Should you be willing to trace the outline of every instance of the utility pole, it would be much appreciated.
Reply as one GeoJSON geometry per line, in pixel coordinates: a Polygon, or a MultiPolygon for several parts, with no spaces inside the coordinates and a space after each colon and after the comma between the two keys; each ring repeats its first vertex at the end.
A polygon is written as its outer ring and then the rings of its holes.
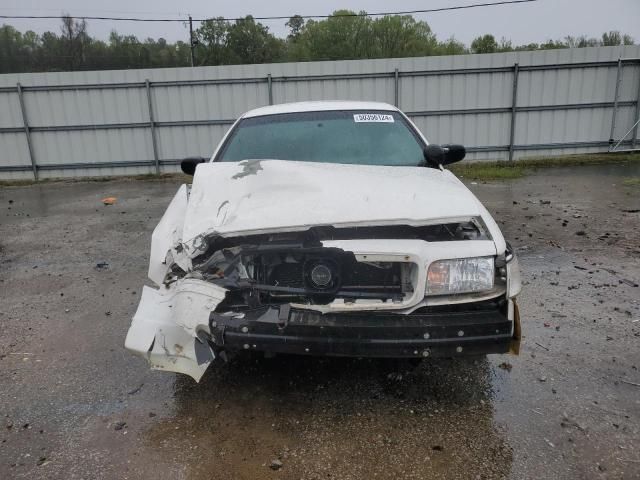
{"type": "Polygon", "coordinates": [[[194,55],[195,44],[193,34],[193,24],[191,15],[189,15],[189,21],[190,43],[190,51],[191,67],[194,67],[195,61],[195,53],[194,55]]]}

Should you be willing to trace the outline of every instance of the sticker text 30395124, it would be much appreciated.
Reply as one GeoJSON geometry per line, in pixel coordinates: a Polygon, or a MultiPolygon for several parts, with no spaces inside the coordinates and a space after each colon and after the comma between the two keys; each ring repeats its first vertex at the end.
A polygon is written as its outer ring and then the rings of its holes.
{"type": "Polygon", "coordinates": [[[369,113],[359,113],[354,115],[354,122],[374,122],[393,123],[394,119],[391,114],[369,113]]]}

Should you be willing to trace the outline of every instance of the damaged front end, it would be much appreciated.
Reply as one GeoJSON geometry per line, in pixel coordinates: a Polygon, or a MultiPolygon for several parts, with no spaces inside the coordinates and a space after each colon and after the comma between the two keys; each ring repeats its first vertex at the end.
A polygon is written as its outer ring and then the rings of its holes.
{"type": "Polygon", "coordinates": [[[517,305],[507,297],[507,284],[503,269],[497,268],[492,288],[481,293],[425,296],[428,265],[450,255],[465,257],[480,255],[494,258],[495,249],[479,222],[470,221],[419,227],[399,226],[351,228],[312,228],[304,232],[257,236],[215,241],[200,263],[194,261],[194,268],[202,272],[204,278],[228,289],[227,295],[210,315],[210,343],[217,352],[248,350],[276,353],[394,358],[446,356],[493,353],[506,353],[512,346],[517,305]]]}
{"type": "Polygon", "coordinates": [[[518,262],[492,219],[476,200],[449,180],[434,177],[445,173],[382,167],[363,169],[338,164],[327,172],[312,164],[272,161],[261,163],[259,183],[250,175],[241,175],[243,165],[200,165],[192,187],[182,185],[153,233],[149,277],[159,288],[146,287],[126,339],[126,348],[147,359],[152,368],[184,373],[199,381],[213,359],[238,351],[369,357],[415,358],[517,352],[520,333],[516,296],[520,290],[518,262]],[[389,190],[385,196],[397,198],[395,203],[384,202],[384,196],[371,197],[367,188],[349,192],[353,207],[346,211],[338,209],[338,191],[329,195],[317,186],[340,188],[338,181],[356,185],[358,181],[389,190]],[[417,182],[432,182],[440,198],[448,198],[448,204],[414,204],[414,194],[404,200],[398,196],[419,191],[417,182]],[[302,191],[307,203],[299,207],[286,199],[302,191]],[[481,277],[481,288],[470,286],[469,274],[481,277]],[[283,185],[284,172],[296,180],[283,185]],[[416,184],[404,190],[400,187],[415,180],[416,184]],[[326,223],[331,217],[341,220],[334,224],[326,223]]]}
{"type": "Polygon", "coordinates": [[[516,304],[507,295],[507,282],[498,269],[493,289],[475,294],[425,297],[428,263],[452,256],[495,256],[495,246],[478,218],[467,221],[414,227],[408,225],[345,228],[313,227],[305,231],[254,235],[225,238],[213,235],[200,240],[199,254],[190,260],[186,269],[175,259],[185,247],[171,248],[166,257],[160,290],[144,287],[142,299],[126,341],[127,348],[147,358],[152,368],[188,374],[197,381],[215,357],[225,358],[228,352],[247,350],[277,353],[371,357],[426,357],[507,352],[513,341],[516,304]]]}
{"type": "Polygon", "coordinates": [[[189,194],[188,185],[183,185],[176,194],[153,233],[151,245],[151,255],[148,275],[160,288],[143,287],[142,296],[125,341],[125,348],[147,359],[152,369],[171,371],[187,374],[198,382],[215,356],[207,340],[209,333],[209,314],[225,298],[226,290],[217,285],[202,280],[196,272],[191,272],[191,260],[182,245],[182,232],[189,194]],[[174,276],[173,271],[182,272],[180,281],[168,281],[174,276]]]}
{"type": "Polygon", "coordinates": [[[186,374],[198,381],[214,358],[213,352],[207,341],[209,337],[208,326],[210,313],[224,297],[225,290],[213,284],[192,278],[186,278],[170,287],[157,290],[147,286],[143,287],[142,297],[125,341],[125,348],[146,358],[153,369],[172,371],[186,374]]]}

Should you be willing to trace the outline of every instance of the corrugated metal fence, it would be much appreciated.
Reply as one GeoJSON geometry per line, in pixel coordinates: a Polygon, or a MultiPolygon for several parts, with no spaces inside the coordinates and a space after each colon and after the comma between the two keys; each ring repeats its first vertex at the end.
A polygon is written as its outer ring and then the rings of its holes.
{"type": "MultiPolygon", "coordinates": [[[[229,125],[246,110],[273,103],[327,99],[372,100],[396,104],[406,112],[432,143],[465,143],[473,160],[516,159],[527,156],[606,151],[612,139],[619,140],[638,118],[640,90],[640,46],[626,46],[478,55],[166,69],[0,75],[0,179],[133,174],[177,171],[180,158],[191,155],[209,156],[229,125]]],[[[622,143],[622,147],[636,146],[637,129],[622,143]]]]}

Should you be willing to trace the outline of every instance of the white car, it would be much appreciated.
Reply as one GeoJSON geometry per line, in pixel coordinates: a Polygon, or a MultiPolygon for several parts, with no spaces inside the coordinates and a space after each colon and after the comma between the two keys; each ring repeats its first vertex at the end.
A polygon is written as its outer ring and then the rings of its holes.
{"type": "Polygon", "coordinates": [[[198,381],[213,360],[241,350],[292,354],[406,358],[445,357],[519,351],[520,327],[516,297],[521,288],[518,260],[490,214],[460,180],[442,166],[463,159],[465,147],[430,145],[413,123],[398,108],[384,103],[323,101],[268,106],[247,112],[231,127],[210,160],[189,157],[182,162],[183,172],[193,175],[193,184],[181,186],[152,235],[149,277],[159,288],[145,287],[126,339],[125,348],[147,359],[152,368],[184,373],[198,381]]]}

